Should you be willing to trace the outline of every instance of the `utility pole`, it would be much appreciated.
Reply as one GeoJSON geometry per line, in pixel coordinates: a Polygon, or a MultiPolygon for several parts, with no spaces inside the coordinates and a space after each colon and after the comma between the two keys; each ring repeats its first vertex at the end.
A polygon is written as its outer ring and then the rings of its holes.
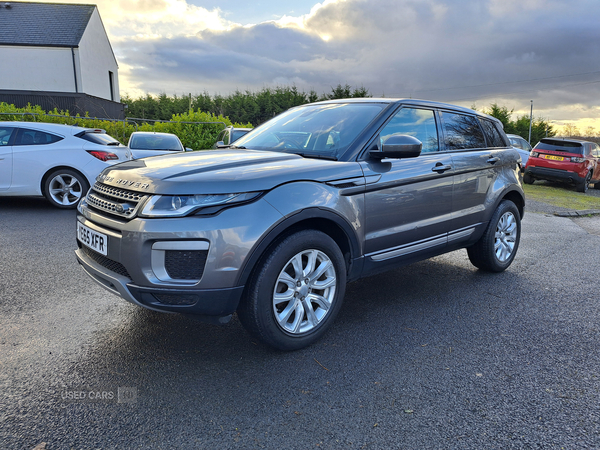
{"type": "Polygon", "coordinates": [[[531,146],[532,123],[532,119],[533,105],[533,100],[531,100],[530,118],[529,133],[529,137],[528,141],[531,146]]]}

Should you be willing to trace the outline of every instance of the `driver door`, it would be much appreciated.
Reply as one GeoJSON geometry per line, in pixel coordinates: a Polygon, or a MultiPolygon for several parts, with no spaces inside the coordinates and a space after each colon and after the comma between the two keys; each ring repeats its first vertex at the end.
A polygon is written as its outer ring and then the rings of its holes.
{"type": "Polygon", "coordinates": [[[7,190],[9,189],[12,183],[13,157],[12,142],[11,140],[15,129],[11,127],[6,127],[0,126],[0,191],[7,190]]]}
{"type": "Polygon", "coordinates": [[[436,253],[447,245],[448,229],[452,220],[453,182],[454,167],[451,155],[440,151],[436,115],[434,110],[404,107],[398,112],[384,128],[380,134],[381,140],[393,134],[409,135],[419,139],[423,144],[421,155],[413,158],[394,159],[390,158],[379,161],[370,160],[361,162],[365,177],[373,179],[378,175],[378,181],[367,185],[365,196],[366,215],[365,222],[365,239],[366,269],[370,271],[386,265],[421,257],[426,253],[436,253]]]}

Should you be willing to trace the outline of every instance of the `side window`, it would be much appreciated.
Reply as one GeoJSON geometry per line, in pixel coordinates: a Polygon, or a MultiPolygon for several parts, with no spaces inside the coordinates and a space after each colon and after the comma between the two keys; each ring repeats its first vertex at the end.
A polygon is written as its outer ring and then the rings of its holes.
{"type": "Polygon", "coordinates": [[[380,137],[382,143],[389,136],[395,134],[409,135],[418,139],[423,143],[422,152],[434,152],[439,150],[439,142],[434,112],[429,110],[410,108],[404,108],[394,115],[394,116],[381,132],[380,137]]]}
{"type": "Polygon", "coordinates": [[[506,143],[498,130],[495,124],[490,120],[482,119],[481,121],[482,127],[484,132],[488,147],[505,147],[506,143]]]}
{"type": "Polygon", "coordinates": [[[453,113],[443,112],[443,122],[446,138],[446,145],[449,150],[467,149],[474,148],[485,148],[486,146],[483,134],[476,117],[453,113]]]}
{"type": "Polygon", "coordinates": [[[600,146],[597,145],[599,144],[594,144],[593,155],[593,156],[598,157],[600,157],[600,146]]]}
{"type": "Polygon", "coordinates": [[[6,127],[0,127],[0,146],[7,146],[9,143],[11,136],[13,132],[14,128],[6,127]]]}
{"type": "Polygon", "coordinates": [[[228,143],[224,142],[225,140],[225,136],[227,131],[225,130],[224,130],[220,132],[217,138],[217,142],[223,141],[226,145],[228,143]]]}
{"type": "Polygon", "coordinates": [[[45,145],[57,142],[63,139],[62,137],[49,133],[36,130],[28,129],[20,129],[15,141],[14,146],[23,145],[45,145]]]}

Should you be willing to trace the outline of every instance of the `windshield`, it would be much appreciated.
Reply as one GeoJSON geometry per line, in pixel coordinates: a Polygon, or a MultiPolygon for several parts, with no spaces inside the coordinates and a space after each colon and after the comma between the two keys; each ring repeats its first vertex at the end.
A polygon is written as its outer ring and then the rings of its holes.
{"type": "Polygon", "coordinates": [[[372,103],[336,103],[334,104],[318,104],[295,108],[283,113],[242,137],[236,141],[234,147],[241,147],[258,150],[282,151],[307,156],[322,157],[338,159],[353,141],[382,110],[387,105],[372,103]]]}
{"type": "Polygon", "coordinates": [[[131,136],[129,143],[129,148],[136,150],[158,150],[181,151],[184,150],[177,137],[173,135],[163,134],[135,134],[131,136]]]}

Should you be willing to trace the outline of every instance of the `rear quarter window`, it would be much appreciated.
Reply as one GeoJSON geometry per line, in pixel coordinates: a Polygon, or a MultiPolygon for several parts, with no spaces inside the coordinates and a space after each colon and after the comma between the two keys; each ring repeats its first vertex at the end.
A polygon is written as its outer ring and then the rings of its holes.
{"type": "Polygon", "coordinates": [[[37,130],[29,129],[20,129],[16,137],[14,144],[15,146],[24,145],[46,145],[61,141],[63,137],[49,133],[37,130]]]}

